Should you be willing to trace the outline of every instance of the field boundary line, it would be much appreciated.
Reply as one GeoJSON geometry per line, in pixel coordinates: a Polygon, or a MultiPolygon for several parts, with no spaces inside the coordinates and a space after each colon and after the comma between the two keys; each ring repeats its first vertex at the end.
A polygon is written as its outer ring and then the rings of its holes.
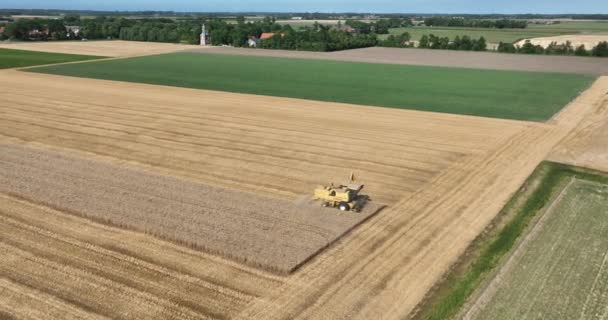
{"type": "Polygon", "coordinates": [[[476,319],[476,317],[486,303],[493,298],[502,282],[503,277],[507,274],[514,268],[516,263],[523,255],[526,249],[532,241],[536,239],[549,218],[554,208],[562,199],[570,188],[576,181],[576,177],[571,177],[569,182],[565,185],[561,191],[552,202],[550,206],[543,210],[541,216],[530,230],[516,246],[506,261],[500,266],[498,266],[498,271],[481,292],[472,305],[460,319],[469,320],[476,319]]]}
{"type": "MultiPolygon", "coordinates": [[[[141,57],[161,55],[178,52],[182,52],[189,49],[182,49],[184,50],[162,52],[164,51],[149,53],[128,55],[122,56],[97,56],[100,58],[96,59],[86,60],[57,63],[38,65],[22,67],[11,68],[3,69],[6,70],[13,70],[25,72],[33,72],[28,69],[57,66],[74,64],[78,64],[90,62],[96,62],[116,60],[135,58],[141,57]]],[[[44,53],[53,53],[51,52],[39,51],[29,50],[23,50],[28,51],[44,53]]]]}

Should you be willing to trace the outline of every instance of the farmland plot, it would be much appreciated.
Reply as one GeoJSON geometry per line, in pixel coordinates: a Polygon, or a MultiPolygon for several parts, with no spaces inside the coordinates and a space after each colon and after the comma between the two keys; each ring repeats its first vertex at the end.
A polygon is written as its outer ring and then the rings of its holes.
{"type": "Polygon", "coordinates": [[[530,235],[529,243],[522,248],[523,252],[500,278],[495,280],[497,288],[495,294],[476,312],[471,312],[467,318],[486,319],[605,319],[608,314],[608,248],[608,240],[605,235],[608,234],[608,188],[605,184],[573,179],[549,208],[530,235]]]}
{"type": "MultiPolygon", "coordinates": [[[[487,70],[351,62],[207,54],[181,53],[99,61],[75,65],[61,65],[33,68],[28,71],[68,76],[132,82],[260,95],[294,98],[372,106],[520,120],[545,121],[589,87],[595,77],[587,75],[487,70]]],[[[336,117],[334,121],[339,122],[342,117],[336,117]]],[[[450,54],[449,60],[457,59],[450,54]]],[[[568,65],[576,62],[570,59],[568,65]]]]}
{"type": "Polygon", "coordinates": [[[291,271],[349,230],[379,210],[382,206],[374,202],[367,203],[361,212],[342,213],[336,209],[321,208],[319,204],[306,204],[296,205],[290,201],[270,198],[198,184],[126,168],[35,149],[0,144],[0,192],[17,195],[66,212],[70,212],[96,220],[145,232],[270,270],[286,273],[291,271]]]}
{"type": "Polygon", "coordinates": [[[118,57],[165,53],[179,51],[189,49],[200,48],[200,46],[186,45],[181,45],[170,43],[160,43],[129,41],[51,41],[45,42],[41,41],[27,42],[0,42],[0,48],[56,53],[76,54],[113,57],[118,57]]]}
{"type": "Polygon", "coordinates": [[[608,172],[608,134],[608,94],[605,94],[603,99],[597,102],[597,108],[595,113],[591,116],[584,119],[577,128],[570,133],[562,142],[555,147],[549,158],[550,160],[607,172],[608,172]]]}
{"type": "Polygon", "coordinates": [[[0,265],[0,318],[85,319],[168,319],[225,319],[235,315],[253,299],[267,294],[283,282],[281,278],[238,264],[156,239],[147,235],[110,227],[45,207],[0,194],[0,254],[2,258],[0,265]]]}
{"type": "Polygon", "coordinates": [[[16,315],[47,309],[51,301],[59,312],[93,311],[111,318],[185,318],[340,319],[404,319],[487,224],[555,144],[596,107],[595,102],[608,90],[606,78],[598,83],[547,124],[539,124],[268,97],[264,97],[2,71],[0,79],[0,141],[74,153],[98,161],[123,164],[185,179],[257,194],[293,198],[309,193],[317,182],[342,181],[353,169],[373,199],[390,204],[388,208],[357,228],[293,274],[281,278],[221,258],[174,245],[144,234],[113,228],[5,196],[0,197],[0,221],[8,221],[0,235],[10,264],[3,264],[0,275],[14,280],[1,282],[2,289],[18,293],[0,297],[3,313],[16,315]],[[75,254],[68,245],[72,242],[84,249],[75,254]],[[199,286],[212,289],[213,294],[203,290],[191,291],[199,286]],[[176,272],[167,278],[164,267],[176,272]],[[35,232],[23,233],[25,227],[35,232]]]}
{"type": "Polygon", "coordinates": [[[294,199],[303,195],[310,195],[316,185],[331,182],[342,183],[352,171],[366,186],[366,192],[376,201],[390,205],[419,189],[445,168],[473,153],[483,152],[509,135],[528,125],[509,121],[374,108],[289,99],[232,94],[194,90],[13,72],[0,78],[0,135],[144,164],[164,173],[190,178],[202,182],[275,197],[294,199]],[[35,87],[23,86],[18,83],[36,83],[35,87]]]}

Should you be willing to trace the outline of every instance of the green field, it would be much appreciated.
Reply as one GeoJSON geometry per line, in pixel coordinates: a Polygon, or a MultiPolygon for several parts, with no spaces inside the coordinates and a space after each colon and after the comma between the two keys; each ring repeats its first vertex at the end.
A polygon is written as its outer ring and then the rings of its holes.
{"type": "MultiPolygon", "coordinates": [[[[457,36],[462,36],[467,35],[473,38],[478,38],[482,36],[490,43],[509,42],[513,43],[522,39],[529,38],[546,37],[573,34],[608,34],[608,22],[569,22],[551,25],[531,25],[525,29],[499,29],[477,28],[443,27],[419,27],[397,28],[389,30],[391,34],[400,34],[405,32],[409,32],[414,40],[418,40],[424,35],[428,35],[432,34],[442,37],[449,37],[451,40],[457,36]]],[[[386,34],[380,38],[387,38],[386,34]]]]}
{"type": "Polygon", "coordinates": [[[608,314],[608,236],[608,186],[604,183],[573,179],[561,196],[544,214],[546,218],[539,227],[539,232],[524,249],[523,254],[515,260],[515,264],[498,280],[498,290],[476,316],[475,319],[606,319],[608,314]]]}
{"type": "Polygon", "coordinates": [[[458,318],[493,319],[604,319],[608,313],[608,240],[608,174],[551,162],[543,162],[497,216],[488,229],[477,238],[422,306],[415,319],[434,319],[441,320],[458,318]],[[497,291],[485,291],[490,284],[497,291]],[[519,243],[525,243],[517,250],[519,243]],[[506,263],[511,255],[513,260],[506,263]]]}
{"type": "Polygon", "coordinates": [[[94,56],[76,55],[55,53],[51,53],[31,51],[8,49],[0,48],[0,69],[23,67],[40,65],[69,62],[89,60],[103,58],[94,56]]]}
{"type": "Polygon", "coordinates": [[[590,85],[595,77],[580,75],[535,73],[379,64],[279,58],[201,54],[195,53],[175,53],[162,55],[93,62],[74,65],[51,66],[31,69],[36,72],[82,77],[224,91],[357,104],[501,118],[540,121],[548,119],[590,85]]]}

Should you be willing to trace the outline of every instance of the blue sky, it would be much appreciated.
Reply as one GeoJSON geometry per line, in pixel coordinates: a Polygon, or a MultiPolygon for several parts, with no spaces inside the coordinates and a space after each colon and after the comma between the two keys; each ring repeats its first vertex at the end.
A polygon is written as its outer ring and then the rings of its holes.
{"type": "Polygon", "coordinates": [[[0,8],[32,8],[110,10],[153,10],[214,12],[212,11],[232,12],[236,11],[281,12],[338,12],[431,13],[601,13],[608,14],[608,0],[470,0],[301,0],[248,0],[141,0],[4,0],[0,0],[0,8]]]}

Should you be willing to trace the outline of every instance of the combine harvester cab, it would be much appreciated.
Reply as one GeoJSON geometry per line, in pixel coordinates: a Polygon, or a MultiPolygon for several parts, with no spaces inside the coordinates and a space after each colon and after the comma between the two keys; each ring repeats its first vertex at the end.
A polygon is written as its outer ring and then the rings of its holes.
{"type": "Polygon", "coordinates": [[[320,200],[323,207],[328,207],[337,208],[343,211],[352,211],[359,212],[362,208],[366,201],[367,197],[359,195],[359,192],[363,189],[364,185],[354,184],[341,185],[336,187],[332,183],[328,186],[320,186],[315,189],[314,196],[314,200],[320,200]]]}

